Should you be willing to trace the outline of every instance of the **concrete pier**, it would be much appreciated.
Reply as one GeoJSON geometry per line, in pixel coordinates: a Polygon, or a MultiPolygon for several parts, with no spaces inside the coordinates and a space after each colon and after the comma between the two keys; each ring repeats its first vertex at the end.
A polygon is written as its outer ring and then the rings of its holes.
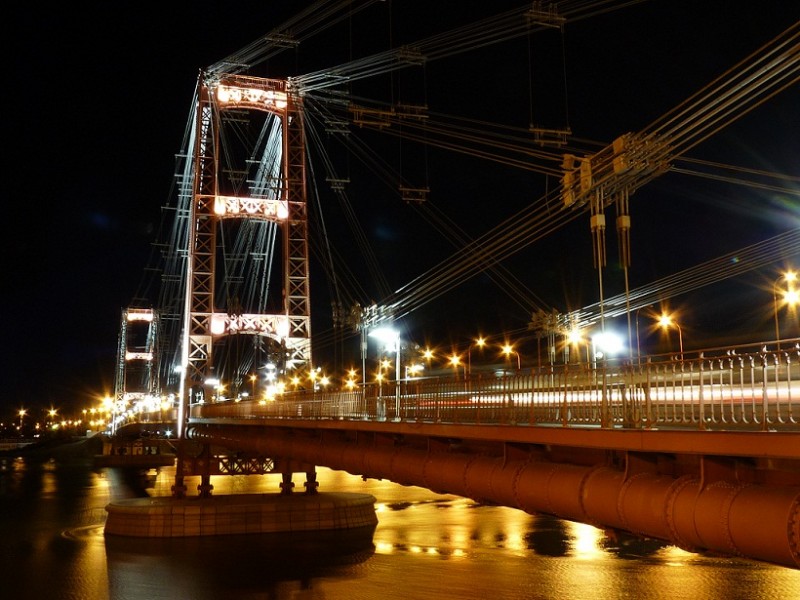
{"type": "Polygon", "coordinates": [[[347,530],[376,526],[375,497],[368,494],[322,492],[311,494],[242,494],[184,498],[160,497],[126,499],[113,502],[105,506],[108,514],[104,530],[106,535],[159,538],[288,532],[347,530]]]}

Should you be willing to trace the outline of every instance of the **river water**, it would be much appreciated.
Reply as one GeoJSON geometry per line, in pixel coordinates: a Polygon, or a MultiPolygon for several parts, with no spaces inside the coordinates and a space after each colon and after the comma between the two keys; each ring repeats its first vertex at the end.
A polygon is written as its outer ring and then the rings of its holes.
{"type": "MultiPolygon", "coordinates": [[[[735,600],[800,599],[800,571],[741,559],[691,554],[661,543],[613,537],[593,527],[502,507],[481,505],[461,497],[436,494],[424,489],[371,480],[321,468],[318,472],[319,491],[363,492],[375,496],[379,523],[375,531],[301,536],[237,536],[168,540],[144,540],[104,536],[105,505],[110,501],[141,494],[169,495],[175,468],[151,470],[143,488],[114,469],[94,470],[85,463],[0,457],[0,598],[48,600],[268,599],[485,600],[562,599],[716,599],[735,600]]],[[[278,492],[279,476],[213,476],[214,494],[278,492]]],[[[197,482],[187,479],[191,491],[197,482]]],[[[302,476],[295,483],[302,490],[302,476]]]]}

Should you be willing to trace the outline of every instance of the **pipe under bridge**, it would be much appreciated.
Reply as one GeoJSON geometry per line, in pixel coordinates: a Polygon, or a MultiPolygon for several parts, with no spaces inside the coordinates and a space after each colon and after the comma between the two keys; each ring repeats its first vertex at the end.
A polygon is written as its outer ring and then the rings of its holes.
{"type": "Polygon", "coordinates": [[[493,503],[666,541],[687,550],[738,556],[798,568],[800,561],[800,439],[797,365],[787,353],[766,360],[667,364],[615,370],[566,366],[558,371],[539,370],[513,376],[386,383],[349,392],[298,392],[270,402],[225,402],[193,406],[186,436],[207,449],[204,455],[224,457],[235,451],[241,458],[270,457],[284,471],[305,472],[313,479],[315,465],[493,503]]]}

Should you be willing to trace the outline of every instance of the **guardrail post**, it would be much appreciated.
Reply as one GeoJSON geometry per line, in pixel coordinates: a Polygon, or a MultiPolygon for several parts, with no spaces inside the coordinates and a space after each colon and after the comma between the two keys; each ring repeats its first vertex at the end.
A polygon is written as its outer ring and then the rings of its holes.
{"type": "Polygon", "coordinates": [[[648,356],[646,362],[646,377],[644,393],[645,395],[645,408],[646,428],[652,428],[653,421],[651,391],[651,357],[648,356]]]}
{"type": "Polygon", "coordinates": [[[636,382],[635,384],[636,368],[630,363],[622,366],[621,373],[623,374],[622,381],[621,397],[622,405],[622,420],[623,426],[630,429],[637,428],[641,422],[641,416],[636,395],[636,382]]]}
{"type": "MultiPolygon", "coordinates": [[[[563,397],[561,415],[562,426],[567,427],[569,422],[568,415],[568,387],[567,382],[568,378],[569,366],[568,364],[564,366],[563,373],[564,373],[563,388],[563,397]]],[[[554,375],[552,365],[550,373],[551,377],[551,387],[554,387],[554,375]]]]}
{"type": "Polygon", "coordinates": [[[702,432],[706,429],[705,410],[704,385],[704,378],[705,364],[703,359],[701,358],[700,364],[699,383],[699,428],[702,432]]]}
{"type": "Polygon", "coordinates": [[[601,428],[610,428],[613,424],[613,419],[610,418],[607,385],[607,373],[604,358],[604,363],[602,368],[601,401],[601,428]]]}
{"type": "Polygon", "coordinates": [[[530,390],[529,413],[528,422],[529,420],[529,425],[536,425],[536,418],[534,409],[536,396],[535,391],[537,378],[539,373],[538,370],[530,369],[530,390]]]}
{"type": "Polygon", "coordinates": [[[779,422],[784,423],[794,423],[795,421],[792,412],[794,401],[792,394],[793,381],[792,376],[792,361],[791,354],[788,352],[784,354],[786,362],[786,381],[787,401],[786,405],[787,411],[787,416],[785,420],[781,415],[780,405],[778,406],[777,415],[779,422]]]}
{"type": "Polygon", "coordinates": [[[761,426],[761,431],[767,431],[768,395],[768,385],[767,362],[766,354],[761,354],[762,368],[762,392],[761,417],[762,421],[761,426]]]}

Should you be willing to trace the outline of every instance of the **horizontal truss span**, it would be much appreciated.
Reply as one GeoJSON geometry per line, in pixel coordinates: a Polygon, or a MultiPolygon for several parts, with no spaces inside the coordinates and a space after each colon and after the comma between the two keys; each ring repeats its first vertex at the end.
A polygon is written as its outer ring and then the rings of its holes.
{"type": "Polygon", "coordinates": [[[798,568],[800,562],[800,459],[795,448],[795,458],[782,460],[759,458],[759,439],[790,447],[796,434],[759,432],[725,434],[693,431],[619,431],[602,429],[408,424],[400,422],[313,421],[296,419],[221,421],[190,424],[188,436],[205,445],[242,449],[281,460],[320,465],[371,478],[379,478],[520,509],[532,514],[541,513],[666,541],[690,551],[710,551],[798,568]],[[706,456],[701,453],[719,435],[730,436],[750,452],[750,456],[706,456]],[[644,439],[661,442],[661,450],[647,448],[644,439]],[[471,430],[472,437],[459,437],[471,430]]]}

